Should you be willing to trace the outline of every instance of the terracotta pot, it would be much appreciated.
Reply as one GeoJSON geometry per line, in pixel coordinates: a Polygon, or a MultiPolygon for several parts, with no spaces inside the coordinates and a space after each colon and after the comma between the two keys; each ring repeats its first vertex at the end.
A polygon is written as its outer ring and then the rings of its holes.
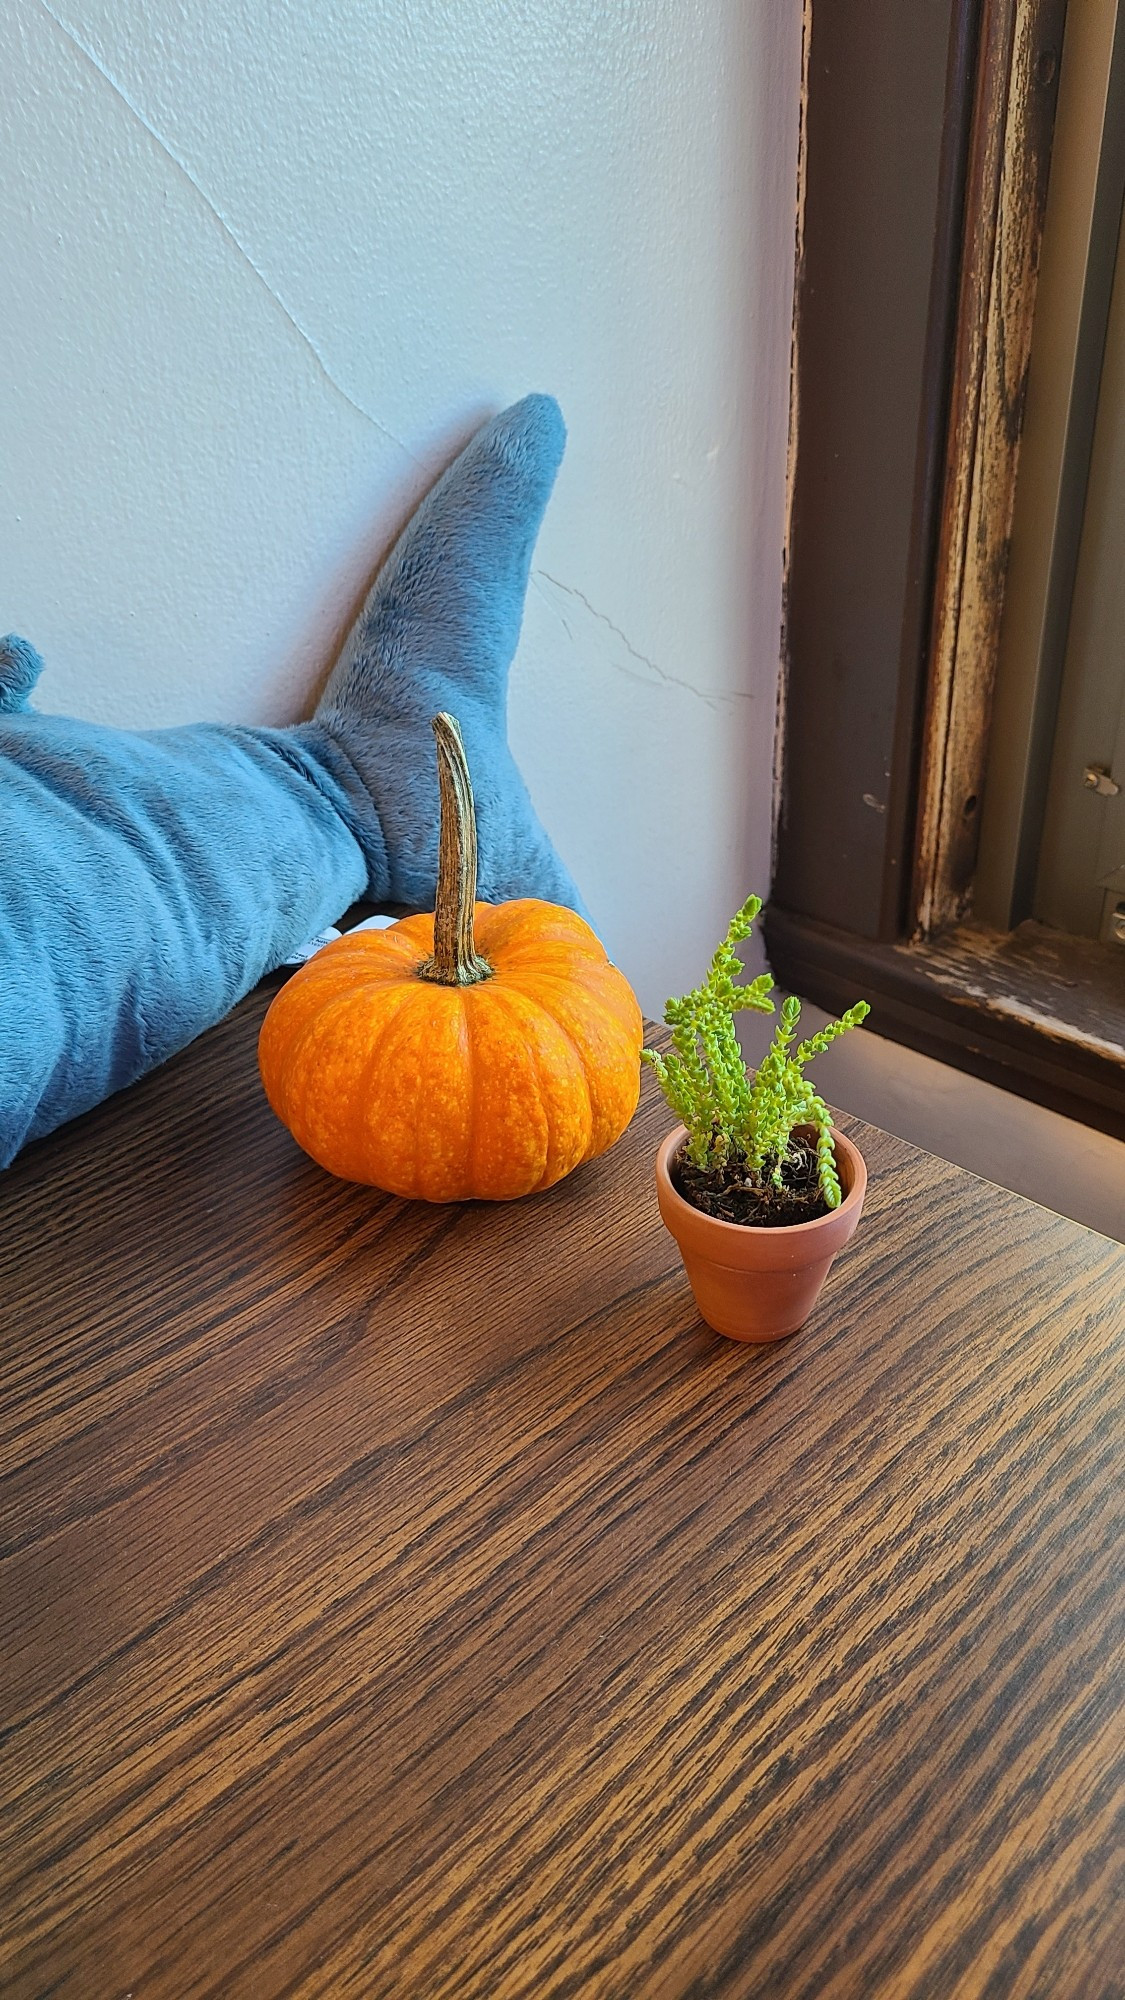
{"type": "Polygon", "coordinates": [[[838,1208],[819,1218],[794,1225],[765,1228],[732,1223],[712,1217],[684,1200],[670,1179],[670,1164],[687,1134],[681,1124],[662,1143],[656,1161],[657,1193],[662,1220],[677,1242],[701,1316],[715,1331],[737,1340],[762,1344],[792,1334],[803,1325],[816,1303],[835,1256],[853,1235],[861,1214],[867,1179],[865,1163],[855,1144],[833,1127],[837,1169],[844,1198],[838,1208]]]}

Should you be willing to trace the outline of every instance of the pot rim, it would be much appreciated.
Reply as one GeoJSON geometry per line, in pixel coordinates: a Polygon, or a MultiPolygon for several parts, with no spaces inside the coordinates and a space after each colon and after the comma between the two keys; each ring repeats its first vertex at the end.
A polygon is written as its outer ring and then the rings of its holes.
{"type": "MultiPolygon", "coordinates": [[[[772,1226],[732,1222],[711,1215],[685,1200],[673,1183],[670,1172],[670,1162],[688,1135],[686,1127],[680,1123],[660,1143],[656,1158],[656,1170],[662,1182],[665,1196],[674,1207],[718,1234],[717,1239],[745,1240],[749,1237],[768,1238],[780,1244],[798,1238],[804,1243],[809,1241],[815,1232],[836,1224],[862,1205],[867,1183],[866,1163],[858,1145],[833,1124],[830,1128],[835,1146],[849,1155],[852,1168],[852,1183],[840,1205],[821,1216],[794,1224],[772,1226]]],[[[811,1132],[814,1128],[801,1125],[793,1129],[811,1132]]]]}

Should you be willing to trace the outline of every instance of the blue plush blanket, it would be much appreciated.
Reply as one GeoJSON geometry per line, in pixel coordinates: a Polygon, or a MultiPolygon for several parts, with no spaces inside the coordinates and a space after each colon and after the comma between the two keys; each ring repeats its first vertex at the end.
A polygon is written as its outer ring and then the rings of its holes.
{"type": "Polygon", "coordinates": [[[263,976],[360,896],[430,906],[436,877],[437,795],[429,719],[443,709],[459,717],[477,794],[483,899],[533,894],[582,908],[576,890],[539,823],[506,743],[506,693],[536,534],[561,458],[566,433],[553,400],[530,396],[480,431],[423,503],[383,567],[311,722],[281,730],[200,725],[156,732],[126,732],[37,713],[27,704],[40,668],[34,650],[18,638],[0,642],[0,1166],[22,1147],[160,1063],[221,1016],[263,976]]]}

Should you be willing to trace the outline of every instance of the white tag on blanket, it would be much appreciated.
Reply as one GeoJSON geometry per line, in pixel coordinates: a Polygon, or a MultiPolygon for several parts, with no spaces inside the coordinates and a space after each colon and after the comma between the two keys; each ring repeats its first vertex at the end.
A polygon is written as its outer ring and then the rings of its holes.
{"type": "MultiPolygon", "coordinates": [[[[330,926],[321,931],[281,963],[287,966],[299,966],[305,963],[327,945],[344,934],[339,928],[330,926]]],[[[398,920],[385,915],[374,915],[350,928],[346,935],[353,935],[360,931],[381,929],[390,927],[398,920]]]]}
{"type": "Polygon", "coordinates": [[[319,932],[305,944],[297,948],[280,963],[286,966],[300,966],[306,962],[327,944],[339,938],[342,934],[338,928],[330,926],[319,932]]]}

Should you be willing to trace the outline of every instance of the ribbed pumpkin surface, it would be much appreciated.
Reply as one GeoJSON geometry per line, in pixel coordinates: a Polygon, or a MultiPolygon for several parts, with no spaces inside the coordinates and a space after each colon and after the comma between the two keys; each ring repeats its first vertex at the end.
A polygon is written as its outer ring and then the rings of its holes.
{"type": "Polygon", "coordinates": [[[322,950],[281,989],[266,1015],[258,1047],[261,1072],[270,1105],[306,1152],[332,1173],[407,1197],[437,1201],[516,1198],[548,1187],[614,1143],[628,1125],[638,1102],[642,1019],[633,993],[585,921],[565,908],[530,899],[499,905],[473,904],[476,948],[492,968],[492,976],[468,986],[440,985],[417,975],[434,950],[434,916],[410,916],[387,930],[346,936],[322,950]]]}

